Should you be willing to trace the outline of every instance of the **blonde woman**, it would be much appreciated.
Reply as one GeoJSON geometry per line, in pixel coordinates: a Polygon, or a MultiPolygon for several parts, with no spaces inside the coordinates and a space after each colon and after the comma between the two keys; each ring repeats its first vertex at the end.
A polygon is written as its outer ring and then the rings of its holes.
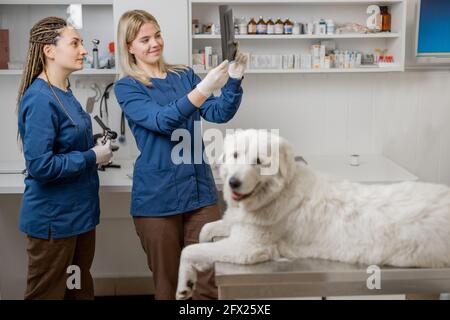
{"type": "Polygon", "coordinates": [[[112,157],[110,143],[94,147],[90,115],[85,112],[70,90],[67,79],[71,73],[83,68],[83,56],[87,53],[83,46],[79,33],[59,17],[48,17],[37,22],[30,31],[29,48],[27,59],[18,96],[18,119],[19,133],[22,141],[27,172],[20,216],[20,228],[28,237],[28,273],[25,299],[94,299],[93,281],[90,270],[94,255],[95,243],[95,228],[99,221],[99,182],[96,164],[107,163],[112,157]],[[81,285],[71,289],[66,287],[68,266],[76,265],[80,273],[81,285]]]}
{"type": "MultiPolygon", "coordinates": [[[[135,163],[133,179],[131,210],[137,233],[147,257],[148,264],[153,273],[157,299],[174,299],[177,284],[179,261],[182,248],[187,245],[198,242],[200,230],[204,224],[220,218],[216,188],[210,166],[202,160],[201,164],[194,164],[192,155],[190,163],[176,164],[171,160],[171,151],[178,141],[171,141],[171,136],[174,130],[181,128],[188,130],[191,136],[191,146],[195,145],[194,139],[201,139],[201,135],[194,137],[194,124],[202,118],[211,122],[224,123],[232,119],[239,107],[243,93],[241,83],[246,66],[246,57],[239,52],[235,61],[231,63],[225,61],[208,73],[202,81],[189,67],[168,64],[163,60],[164,43],[160,27],[154,16],[142,10],[135,10],[124,13],[119,21],[118,32],[120,63],[123,76],[115,85],[115,95],[127,119],[136,141],[140,154],[135,163]],[[215,97],[211,94],[217,89],[222,89],[220,97],[215,97]]],[[[200,275],[193,299],[217,299],[217,289],[214,283],[214,275],[212,271],[200,275]]]]}

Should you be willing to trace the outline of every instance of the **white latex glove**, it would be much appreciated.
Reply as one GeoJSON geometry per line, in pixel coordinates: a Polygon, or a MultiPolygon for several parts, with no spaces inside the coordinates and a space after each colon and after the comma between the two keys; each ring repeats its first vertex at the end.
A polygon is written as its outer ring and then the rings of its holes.
{"type": "Polygon", "coordinates": [[[96,146],[101,146],[102,144],[103,137],[99,137],[101,138],[97,138],[95,145],[96,146]]]}
{"type": "Polygon", "coordinates": [[[196,87],[203,96],[208,97],[216,90],[221,88],[225,85],[229,78],[228,69],[229,64],[228,60],[224,60],[220,65],[213,69],[209,71],[205,77],[196,87]]]}
{"type": "Polygon", "coordinates": [[[93,147],[92,150],[95,152],[96,156],[96,164],[104,165],[108,164],[111,160],[113,155],[111,148],[111,141],[108,139],[106,143],[103,146],[100,142],[100,144],[93,147]]]}
{"type": "Polygon", "coordinates": [[[238,51],[235,57],[235,60],[230,63],[229,65],[228,72],[230,77],[234,79],[242,79],[244,73],[247,68],[247,64],[248,56],[238,51]]]}

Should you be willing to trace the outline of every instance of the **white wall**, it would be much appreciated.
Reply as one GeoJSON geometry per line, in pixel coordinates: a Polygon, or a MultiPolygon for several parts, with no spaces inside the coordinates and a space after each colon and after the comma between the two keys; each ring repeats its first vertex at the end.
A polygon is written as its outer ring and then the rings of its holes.
{"type": "Polygon", "coordinates": [[[188,64],[188,26],[189,26],[187,17],[188,9],[188,0],[174,0],[170,1],[154,0],[133,0],[129,1],[114,1],[114,18],[116,27],[121,15],[128,10],[140,9],[145,10],[155,16],[159,23],[162,31],[162,35],[165,41],[165,48],[164,57],[169,62],[184,64],[188,64]]]}
{"type": "MultiPolygon", "coordinates": [[[[218,126],[224,129],[237,127],[250,128],[279,128],[281,134],[290,140],[298,154],[333,154],[372,153],[385,155],[426,181],[444,183],[450,185],[450,133],[448,123],[450,119],[450,72],[406,72],[405,73],[376,75],[371,74],[309,75],[249,75],[245,78],[243,103],[237,115],[229,124],[218,126]]],[[[206,127],[216,127],[207,123],[206,127]]]]}

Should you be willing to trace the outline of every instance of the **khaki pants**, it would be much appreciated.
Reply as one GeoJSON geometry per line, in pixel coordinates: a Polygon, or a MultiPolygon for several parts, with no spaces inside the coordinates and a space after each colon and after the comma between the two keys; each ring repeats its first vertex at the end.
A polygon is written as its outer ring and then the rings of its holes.
{"type": "Polygon", "coordinates": [[[95,229],[86,233],[71,237],[60,239],[40,239],[28,236],[28,268],[27,287],[25,295],[25,300],[34,299],[50,299],[54,300],[59,299],[94,299],[94,291],[93,280],[90,271],[94,256],[95,248],[95,229]],[[79,266],[81,274],[81,289],[75,289],[69,290],[66,284],[67,278],[73,273],[67,273],[67,268],[71,265],[75,265],[79,266]]]}
{"type": "MultiPolygon", "coordinates": [[[[213,205],[189,212],[172,216],[162,217],[134,217],[135,228],[147,257],[147,262],[149,267],[153,274],[153,279],[155,287],[155,299],[173,300],[175,298],[178,276],[180,257],[183,247],[191,244],[198,243],[200,230],[204,224],[218,220],[221,218],[220,210],[218,205],[213,205]]],[[[193,295],[193,299],[217,299],[217,289],[214,279],[214,270],[206,272],[199,272],[198,279],[193,295]]]]}

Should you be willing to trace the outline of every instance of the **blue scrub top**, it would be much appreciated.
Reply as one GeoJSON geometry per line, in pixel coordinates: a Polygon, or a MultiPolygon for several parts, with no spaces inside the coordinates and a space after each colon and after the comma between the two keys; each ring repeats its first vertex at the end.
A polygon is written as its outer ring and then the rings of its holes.
{"type": "Polygon", "coordinates": [[[172,150],[180,141],[171,141],[171,135],[174,130],[181,128],[188,130],[190,134],[192,150],[194,146],[194,134],[201,142],[203,155],[204,147],[200,130],[194,131],[194,121],[200,121],[200,117],[208,121],[218,123],[224,123],[232,119],[239,107],[243,93],[240,80],[230,78],[227,83],[222,89],[220,97],[210,96],[200,108],[195,107],[187,98],[187,94],[192,91],[201,80],[191,69],[176,73],[168,72],[166,79],[151,78],[152,86],[148,87],[141,82],[129,76],[123,78],[116,82],[114,90],[118,102],[123,110],[133,134],[140,152],[134,166],[131,208],[131,215],[136,216],[165,216],[183,213],[217,203],[217,191],[210,166],[202,159],[200,164],[194,164],[194,153],[192,152],[190,163],[174,164],[171,158],[172,150]]]}
{"type": "Polygon", "coordinates": [[[52,87],[66,109],[66,113],[53,94],[47,82],[37,77],[24,94],[20,102],[18,120],[19,132],[22,140],[27,172],[20,216],[20,230],[33,237],[44,239],[51,237],[57,239],[81,234],[92,230],[99,222],[99,180],[97,170],[95,153],[91,149],[94,145],[91,118],[83,109],[70,90],[64,91],[56,87],[52,87]]]}

